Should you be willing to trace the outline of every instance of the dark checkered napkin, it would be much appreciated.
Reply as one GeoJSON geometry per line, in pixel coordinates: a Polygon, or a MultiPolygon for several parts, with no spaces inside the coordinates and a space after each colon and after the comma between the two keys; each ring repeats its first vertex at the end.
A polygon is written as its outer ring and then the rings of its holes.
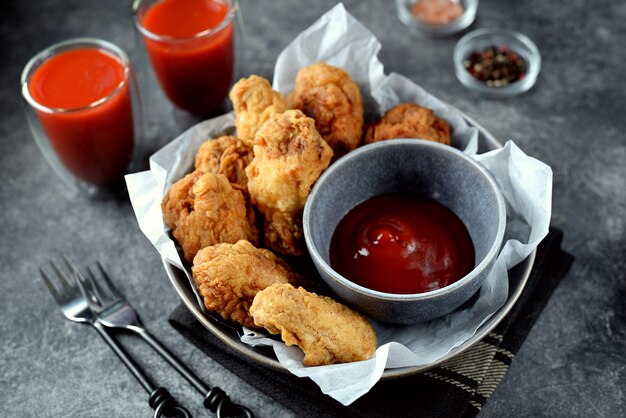
{"type": "Polygon", "coordinates": [[[305,417],[339,416],[343,417],[416,416],[451,417],[471,417],[476,415],[492,394],[505,374],[528,333],[559,282],[566,274],[573,260],[571,255],[561,250],[562,232],[552,228],[548,235],[539,246],[534,266],[522,295],[511,311],[499,325],[481,341],[459,355],[432,369],[406,377],[382,381],[376,384],[371,391],[347,407],[322,394],[317,386],[309,380],[274,371],[250,362],[231,350],[204,328],[183,305],[179,306],[169,317],[170,324],[206,354],[300,416],[305,417]]]}

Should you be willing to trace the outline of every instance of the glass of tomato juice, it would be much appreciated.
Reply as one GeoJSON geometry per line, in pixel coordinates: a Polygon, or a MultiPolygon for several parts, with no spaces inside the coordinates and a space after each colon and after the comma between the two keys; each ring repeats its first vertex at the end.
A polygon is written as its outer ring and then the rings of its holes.
{"type": "Polygon", "coordinates": [[[157,79],[162,89],[173,104],[180,108],[200,116],[206,115],[220,106],[228,94],[233,77],[234,65],[234,9],[231,0],[135,0],[133,8],[135,24],[142,38],[157,79]]]}
{"type": "Polygon", "coordinates": [[[142,134],[141,107],[136,80],[128,57],[124,51],[107,41],[90,38],[77,38],[53,45],[36,54],[26,65],[21,76],[22,94],[26,104],[27,119],[35,140],[46,159],[61,178],[78,190],[95,197],[104,197],[123,190],[123,175],[131,170],[139,155],[139,144],[142,134]]]}

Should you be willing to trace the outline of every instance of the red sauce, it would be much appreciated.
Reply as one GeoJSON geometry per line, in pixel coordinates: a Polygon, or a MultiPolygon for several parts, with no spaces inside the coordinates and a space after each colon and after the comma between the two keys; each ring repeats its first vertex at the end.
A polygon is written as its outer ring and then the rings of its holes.
{"type": "Polygon", "coordinates": [[[219,31],[209,35],[193,38],[198,33],[215,28],[228,17],[229,7],[225,4],[216,0],[163,0],[148,9],[140,23],[146,29],[155,35],[176,39],[172,42],[165,39],[154,39],[144,36],[144,40],[151,62],[161,86],[170,100],[179,107],[196,114],[205,114],[217,108],[223,101],[228,93],[233,75],[233,43],[234,25],[232,21],[219,31]]]}
{"type": "Polygon", "coordinates": [[[362,286],[385,293],[404,294],[422,293],[442,288],[460,279],[474,268],[474,247],[468,232],[462,221],[449,209],[434,200],[398,193],[390,193],[373,197],[353,208],[339,223],[332,237],[330,247],[330,261],[332,268],[348,279],[362,286]]]}
{"type": "Polygon", "coordinates": [[[95,184],[105,184],[117,180],[124,174],[131,159],[134,141],[133,121],[130,90],[128,82],[106,101],[93,107],[83,108],[112,94],[127,78],[124,64],[116,57],[102,50],[94,48],[79,48],[59,53],[41,64],[33,73],[28,84],[28,90],[34,100],[45,107],[63,109],[75,109],[68,112],[59,113],[37,110],[37,114],[53,148],[60,160],[69,171],[81,180],[95,184]]]}

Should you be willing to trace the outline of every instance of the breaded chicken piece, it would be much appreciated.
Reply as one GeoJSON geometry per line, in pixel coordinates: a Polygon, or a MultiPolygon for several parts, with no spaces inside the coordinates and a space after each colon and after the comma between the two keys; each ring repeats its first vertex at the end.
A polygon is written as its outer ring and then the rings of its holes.
{"type": "Polygon", "coordinates": [[[397,105],[386,112],[382,118],[366,127],[364,142],[367,144],[388,139],[403,138],[415,138],[428,140],[451,145],[449,124],[444,120],[436,116],[431,109],[425,108],[413,103],[406,103],[397,105]]]}
{"type": "Polygon", "coordinates": [[[289,108],[300,109],[305,114],[315,120],[317,129],[333,150],[335,159],[356,148],[361,140],[363,124],[363,107],[361,94],[358,85],[353,81],[348,73],[342,69],[320,62],[303,68],[297,73],[295,89],[288,97],[289,108]]]}
{"type": "Polygon", "coordinates": [[[245,169],[252,159],[252,148],[249,147],[235,136],[224,136],[217,138],[208,140],[201,146],[195,158],[195,169],[198,171],[208,172],[225,175],[231,184],[236,188],[247,194],[247,176],[245,173],[245,169]]]}
{"type": "Polygon", "coordinates": [[[257,216],[254,208],[250,201],[247,185],[248,180],[245,169],[252,159],[253,155],[252,148],[247,146],[240,140],[234,136],[223,136],[218,138],[209,140],[202,144],[196,155],[195,162],[195,167],[197,171],[209,172],[217,174],[222,174],[226,176],[234,189],[241,191],[244,197],[246,203],[248,220],[251,226],[256,230],[257,229],[257,216]]]}
{"type": "Polygon", "coordinates": [[[191,262],[198,251],[202,248],[223,242],[234,243],[242,239],[248,240],[254,243],[258,243],[258,229],[249,222],[246,205],[243,195],[239,190],[235,190],[224,175],[194,171],[173,184],[166,194],[161,205],[165,223],[172,229],[172,234],[182,248],[185,259],[191,262]]]}
{"type": "Polygon", "coordinates": [[[305,355],[303,362],[305,366],[314,366],[357,361],[369,359],[376,350],[376,335],[374,329],[365,317],[328,297],[309,292],[302,288],[296,288],[289,284],[274,284],[259,292],[254,299],[250,311],[256,325],[263,327],[273,334],[280,334],[283,341],[289,346],[296,345],[302,349],[305,355]]]}
{"type": "Polygon", "coordinates": [[[256,134],[254,142],[254,158],[246,169],[248,180],[248,188],[252,202],[264,217],[264,247],[289,255],[300,255],[302,248],[302,211],[312,186],[329,164],[332,156],[332,151],[326,142],[317,131],[313,119],[306,117],[300,110],[289,110],[284,113],[272,115],[256,134]]]}
{"type": "Polygon", "coordinates": [[[253,320],[249,313],[249,309],[255,296],[258,292],[275,283],[299,283],[299,276],[291,270],[287,263],[276,256],[270,250],[255,248],[249,241],[241,240],[234,244],[218,244],[204,248],[198,252],[193,261],[192,273],[197,288],[203,298],[206,309],[217,313],[224,319],[234,321],[246,326],[254,326],[253,320]]]}
{"type": "Polygon", "coordinates": [[[249,77],[240,79],[231,89],[229,96],[234,108],[235,116],[235,124],[238,138],[242,140],[246,145],[251,146],[255,135],[258,130],[272,114],[284,112],[287,109],[285,97],[280,93],[273,90],[269,82],[265,78],[255,75],[249,77]]]}

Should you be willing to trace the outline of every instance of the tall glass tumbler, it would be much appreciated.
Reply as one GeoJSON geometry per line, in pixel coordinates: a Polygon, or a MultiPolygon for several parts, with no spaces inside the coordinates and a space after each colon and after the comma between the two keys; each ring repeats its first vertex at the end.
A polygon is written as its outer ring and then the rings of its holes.
{"type": "Polygon", "coordinates": [[[104,40],[89,38],[76,38],[50,46],[37,54],[26,64],[21,76],[21,84],[27,118],[33,136],[44,156],[53,168],[74,190],[86,192],[89,196],[102,197],[120,192],[123,187],[123,177],[137,163],[142,135],[142,123],[141,104],[136,79],[127,54],[117,46],[104,40]]]}
{"type": "Polygon", "coordinates": [[[234,46],[235,29],[234,20],[235,10],[231,0],[135,0],[133,7],[135,24],[141,36],[157,79],[162,89],[173,104],[180,108],[200,116],[206,115],[218,108],[227,96],[233,79],[234,71],[234,46]]]}

